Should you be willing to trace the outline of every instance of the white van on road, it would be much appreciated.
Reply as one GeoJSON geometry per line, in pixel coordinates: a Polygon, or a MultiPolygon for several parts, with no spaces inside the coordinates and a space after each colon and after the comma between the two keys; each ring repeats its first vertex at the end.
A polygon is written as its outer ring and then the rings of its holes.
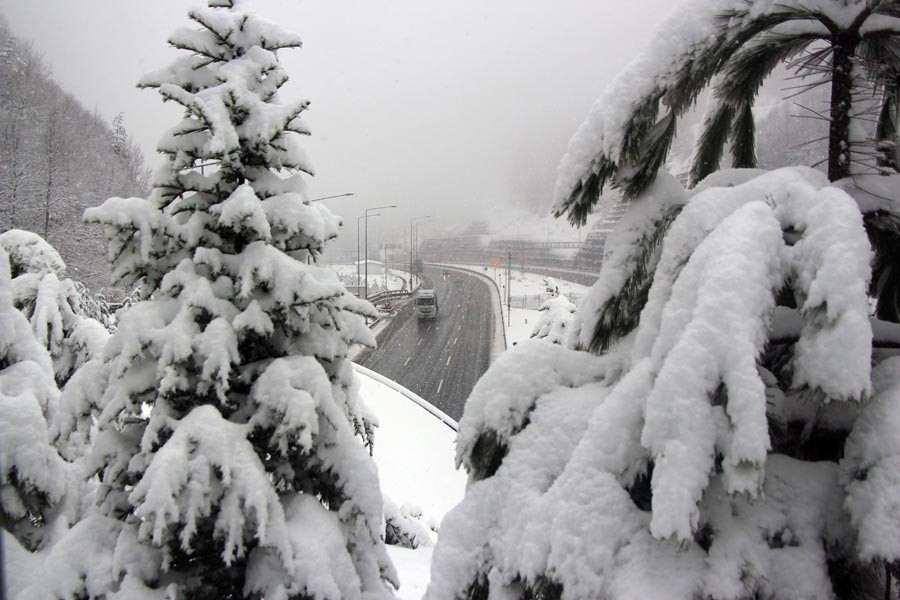
{"type": "Polygon", "coordinates": [[[434,289],[423,289],[418,292],[415,302],[416,314],[419,319],[436,319],[438,312],[438,303],[436,294],[434,289]]]}

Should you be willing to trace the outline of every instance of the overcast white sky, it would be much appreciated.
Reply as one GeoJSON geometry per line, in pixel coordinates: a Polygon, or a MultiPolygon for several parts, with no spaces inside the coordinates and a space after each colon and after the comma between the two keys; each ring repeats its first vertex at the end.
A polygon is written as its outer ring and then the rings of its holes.
{"type": "MultiPolygon", "coordinates": [[[[606,84],[647,44],[655,28],[677,2],[666,0],[257,0],[256,12],[303,36],[304,48],[279,53],[291,77],[282,97],[304,96],[313,102],[306,119],[314,134],[304,143],[318,173],[310,183],[311,194],[322,196],[354,191],[355,197],[328,202],[350,225],[365,207],[397,203],[393,220],[381,219],[384,235],[400,235],[410,217],[431,214],[441,226],[480,216],[495,218],[523,196],[548,208],[556,166],[570,137],[606,84]]],[[[20,38],[30,39],[45,56],[62,86],[109,120],[122,110],[127,130],[142,147],[153,165],[159,163],[154,151],[157,138],[181,116],[178,107],[163,104],[155,91],[134,88],[142,73],[164,66],[177,54],[164,41],[176,27],[188,24],[185,11],[199,2],[184,0],[0,0],[0,11],[20,38]]]]}

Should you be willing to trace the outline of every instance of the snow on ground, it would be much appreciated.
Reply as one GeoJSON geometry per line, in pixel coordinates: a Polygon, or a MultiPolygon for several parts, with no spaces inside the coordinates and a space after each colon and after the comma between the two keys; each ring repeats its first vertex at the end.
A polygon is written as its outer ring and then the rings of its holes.
{"type": "Polygon", "coordinates": [[[565,296],[572,302],[577,305],[590,287],[537,274],[512,269],[510,278],[512,282],[509,313],[507,312],[506,295],[506,268],[488,267],[484,274],[493,278],[500,290],[503,300],[503,312],[507,343],[510,346],[530,338],[532,331],[540,316],[539,307],[556,293],[551,294],[551,290],[565,296]]]}
{"type": "MultiPolygon", "coordinates": [[[[401,386],[367,369],[356,366],[361,386],[360,393],[368,407],[378,418],[379,426],[375,434],[374,458],[377,466],[383,495],[398,506],[411,505],[419,507],[423,514],[422,523],[437,529],[444,515],[463,498],[467,478],[464,472],[456,470],[454,462],[456,433],[454,421],[436,409],[421,406],[425,401],[401,386]]],[[[398,572],[402,584],[397,596],[403,600],[421,599],[430,578],[431,546],[424,546],[414,550],[389,545],[388,550],[398,572]]]]}
{"type": "MultiPolygon", "coordinates": [[[[368,284],[370,294],[385,290],[398,290],[407,288],[408,272],[395,270],[388,267],[386,279],[382,263],[370,260],[368,268],[368,284]]],[[[349,288],[355,288],[357,281],[357,264],[332,264],[327,266],[337,273],[342,283],[349,288]]],[[[365,263],[360,263],[360,286],[365,280],[365,263]]]]}
{"type": "Polygon", "coordinates": [[[519,343],[530,338],[534,327],[540,317],[540,311],[535,309],[531,309],[511,308],[508,315],[504,304],[504,314],[507,339],[509,346],[519,343]]]}
{"type": "Polygon", "coordinates": [[[414,550],[397,546],[387,546],[388,553],[398,573],[401,583],[400,588],[396,593],[398,600],[421,600],[424,596],[430,580],[430,565],[434,546],[421,547],[414,550]]]}

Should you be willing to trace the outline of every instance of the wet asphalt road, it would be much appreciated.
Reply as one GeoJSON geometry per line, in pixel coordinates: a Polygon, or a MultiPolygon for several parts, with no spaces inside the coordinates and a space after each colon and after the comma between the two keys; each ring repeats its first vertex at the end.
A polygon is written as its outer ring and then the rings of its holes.
{"type": "Polygon", "coordinates": [[[447,280],[442,277],[442,269],[426,267],[424,273],[426,280],[433,282],[438,300],[439,312],[437,320],[419,320],[414,313],[413,302],[408,302],[394,319],[378,336],[378,348],[360,355],[355,361],[397,382],[427,400],[454,419],[459,420],[463,411],[464,404],[476,382],[488,368],[492,339],[493,315],[488,284],[476,277],[452,270],[447,280]]]}

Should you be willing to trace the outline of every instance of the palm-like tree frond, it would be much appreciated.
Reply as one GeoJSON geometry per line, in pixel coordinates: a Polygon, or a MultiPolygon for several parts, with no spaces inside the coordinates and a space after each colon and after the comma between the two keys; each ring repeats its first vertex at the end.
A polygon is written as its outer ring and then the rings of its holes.
{"type": "MultiPolygon", "coordinates": [[[[606,184],[621,188],[628,199],[644,192],[654,182],[656,168],[664,164],[670,141],[665,135],[675,130],[669,115],[677,119],[692,106],[701,92],[718,73],[722,75],[716,94],[729,108],[718,106],[710,113],[692,171],[692,179],[696,182],[718,163],[726,138],[723,133],[728,121],[737,165],[746,166],[755,164],[753,145],[752,104],[759,87],[776,66],[802,51],[818,39],[830,44],[852,42],[853,57],[873,64],[900,63],[900,33],[889,27],[868,31],[862,27],[872,14],[900,18],[900,4],[894,0],[872,0],[859,4],[857,13],[849,22],[839,17],[846,8],[842,3],[807,6],[799,0],[790,0],[763,6],[753,0],[745,1],[708,15],[716,31],[685,44],[683,52],[672,57],[666,68],[657,73],[640,73],[655,83],[630,102],[630,111],[625,119],[620,119],[622,103],[617,103],[608,123],[601,117],[593,117],[594,122],[602,123],[601,144],[605,144],[589,161],[581,149],[574,160],[589,166],[579,179],[570,184],[573,173],[568,173],[557,190],[556,215],[567,213],[572,223],[583,223],[606,184]],[[660,106],[663,102],[668,110],[667,116],[657,122],[660,106]]],[[[832,69],[835,65],[820,62],[824,54],[817,52],[795,66],[820,73],[832,69]]],[[[840,144],[829,144],[829,162],[841,162],[840,144]]],[[[842,121],[829,134],[833,137],[847,136],[847,129],[842,121]]],[[[843,102],[831,103],[838,114],[847,109],[843,102]]],[[[615,83],[607,97],[617,98],[615,83]]],[[[624,84],[622,94],[634,94],[624,84]]],[[[842,168],[835,168],[832,175],[843,173],[842,168]]],[[[816,85],[828,80],[822,77],[816,85]]]]}
{"type": "Polygon", "coordinates": [[[662,216],[650,234],[643,237],[638,241],[628,262],[630,271],[620,291],[601,306],[593,326],[593,332],[588,347],[583,349],[599,355],[609,348],[618,340],[626,336],[637,327],[641,312],[646,304],[658,260],[662,242],[671,224],[682,210],[680,206],[671,209],[662,216]]]}
{"type": "Polygon", "coordinates": [[[676,132],[676,120],[674,112],[670,112],[656,123],[647,135],[644,141],[644,150],[639,159],[633,163],[633,167],[621,167],[617,173],[616,178],[625,195],[633,198],[651,186],[655,179],[657,172],[663,165],[667,156],[676,132]]]}
{"type": "Polygon", "coordinates": [[[900,319],[900,216],[882,210],[864,215],[864,221],[874,253],[874,258],[870,291],[870,295],[876,299],[876,317],[881,320],[898,323],[900,319]]]}
{"type": "Polygon", "coordinates": [[[735,111],[731,132],[731,139],[732,163],[734,168],[755,168],[757,164],[755,148],[755,122],[752,110],[753,104],[749,101],[740,103],[735,111]]]}
{"type": "Polygon", "coordinates": [[[892,85],[887,86],[884,92],[884,99],[876,128],[876,141],[877,149],[881,154],[878,163],[879,167],[884,167],[898,171],[897,155],[898,135],[898,119],[900,111],[900,79],[892,85]]]}
{"type": "Polygon", "coordinates": [[[597,202],[604,187],[612,178],[616,171],[616,164],[603,155],[599,155],[594,160],[584,178],[578,182],[570,194],[566,197],[565,201],[557,206],[553,213],[556,218],[568,212],[568,219],[573,226],[579,227],[584,225],[594,206],[597,202]]]}
{"type": "Polygon", "coordinates": [[[731,126],[734,115],[734,109],[732,105],[721,100],[716,103],[715,107],[706,117],[703,124],[703,129],[696,148],[690,173],[690,185],[694,186],[710,174],[719,168],[729,134],[731,130],[731,126]]]}

